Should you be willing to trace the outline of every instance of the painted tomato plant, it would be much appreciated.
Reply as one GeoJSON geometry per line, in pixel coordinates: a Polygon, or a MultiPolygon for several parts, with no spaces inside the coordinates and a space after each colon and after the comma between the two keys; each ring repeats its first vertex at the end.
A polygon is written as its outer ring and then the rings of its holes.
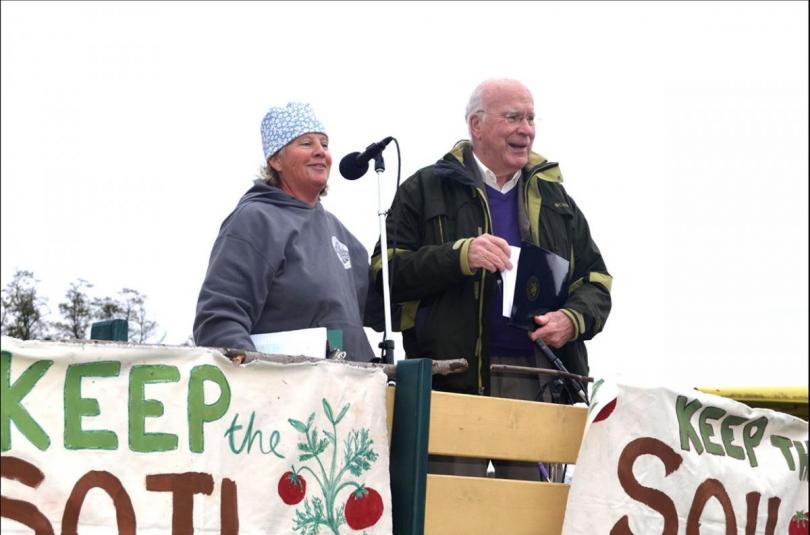
{"type": "Polygon", "coordinates": [[[379,456],[375,451],[367,428],[351,429],[341,442],[337,427],[348,411],[350,404],[344,405],[336,416],[326,399],[322,399],[322,407],[331,429],[320,432],[315,425],[315,412],[305,422],[289,418],[290,425],[304,437],[297,445],[299,453],[299,461],[304,464],[296,471],[294,467],[279,479],[279,495],[286,504],[293,505],[303,502],[303,507],[295,510],[292,529],[307,535],[322,533],[321,527],[325,527],[335,535],[339,535],[341,526],[345,524],[355,530],[371,527],[379,521],[384,509],[382,498],[377,491],[355,480],[364,472],[370,469],[379,456]],[[306,496],[306,484],[301,472],[308,472],[314,482],[310,488],[310,493],[306,496]],[[338,446],[342,446],[342,463],[338,463],[338,446]],[[338,499],[347,492],[348,497],[344,506],[338,499]]]}
{"type": "Polygon", "coordinates": [[[306,482],[304,478],[295,471],[293,466],[293,470],[285,472],[280,479],[278,485],[278,493],[284,503],[290,505],[294,505],[300,502],[304,497],[306,493],[306,482]]]}

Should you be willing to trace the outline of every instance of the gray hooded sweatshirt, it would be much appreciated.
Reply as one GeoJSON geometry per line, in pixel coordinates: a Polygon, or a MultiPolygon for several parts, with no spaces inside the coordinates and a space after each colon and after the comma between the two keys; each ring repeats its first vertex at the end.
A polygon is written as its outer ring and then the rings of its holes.
{"type": "Polygon", "coordinates": [[[206,276],[199,295],[193,332],[196,345],[255,350],[250,334],[320,327],[342,330],[345,351],[349,360],[369,361],[374,355],[363,328],[363,316],[368,288],[368,254],[362,244],[319,202],[313,207],[262,181],[257,182],[241,199],[236,208],[224,221],[213,247],[206,276]]]}

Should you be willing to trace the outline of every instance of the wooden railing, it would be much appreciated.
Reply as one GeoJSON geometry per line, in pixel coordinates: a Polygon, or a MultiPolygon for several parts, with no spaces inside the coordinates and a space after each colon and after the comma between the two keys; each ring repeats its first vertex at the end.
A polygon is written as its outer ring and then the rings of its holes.
{"type": "MultiPolygon", "coordinates": [[[[391,472],[392,496],[394,500],[394,527],[397,535],[426,533],[430,535],[477,534],[544,535],[561,533],[569,485],[562,483],[427,474],[427,454],[448,455],[473,458],[575,464],[584,431],[586,408],[490,397],[474,396],[424,390],[430,388],[430,378],[424,373],[421,377],[421,406],[415,407],[403,400],[397,405],[399,396],[414,396],[414,385],[398,380],[396,388],[389,391],[389,419],[392,441],[391,472]],[[412,466],[400,456],[410,447],[409,455],[418,457],[412,466]],[[397,444],[408,433],[413,433],[408,444],[397,444]],[[400,426],[411,426],[408,431],[400,426]]],[[[398,376],[401,366],[411,366],[419,361],[406,361],[398,364],[398,376]]]]}

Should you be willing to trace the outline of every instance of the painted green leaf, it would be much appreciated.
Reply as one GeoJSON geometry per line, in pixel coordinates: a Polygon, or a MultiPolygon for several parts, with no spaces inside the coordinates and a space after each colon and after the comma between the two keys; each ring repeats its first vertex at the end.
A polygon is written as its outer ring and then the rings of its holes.
{"type": "Polygon", "coordinates": [[[335,421],[335,425],[341,421],[346,414],[350,406],[351,405],[347,403],[341,410],[335,421]]]}
{"type": "Polygon", "coordinates": [[[322,399],[322,403],[324,410],[324,411],[328,419],[332,424],[336,424],[335,420],[334,419],[333,412],[331,407],[327,400],[324,398],[322,399]]]}
{"type": "Polygon", "coordinates": [[[344,444],[345,450],[345,464],[353,475],[358,476],[363,472],[371,468],[371,464],[377,460],[378,454],[372,449],[373,441],[369,437],[368,429],[364,429],[352,431],[346,439],[344,444]]]}
{"type": "Polygon", "coordinates": [[[295,419],[290,418],[288,421],[294,429],[295,428],[298,432],[306,434],[308,429],[307,428],[303,423],[295,419]]]}
{"type": "Polygon", "coordinates": [[[293,521],[293,528],[296,532],[300,530],[303,535],[315,535],[320,533],[319,525],[328,525],[322,502],[319,498],[315,497],[312,501],[311,507],[309,499],[305,500],[303,513],[300,509],[295,511],[295,517],[293,521]]]}

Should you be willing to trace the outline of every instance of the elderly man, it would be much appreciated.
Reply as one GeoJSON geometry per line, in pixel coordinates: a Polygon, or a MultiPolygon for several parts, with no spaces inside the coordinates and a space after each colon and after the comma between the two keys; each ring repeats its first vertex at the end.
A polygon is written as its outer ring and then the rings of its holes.
{"type": "MultiPolygon", "coordinates": [[[[387,223],[393,301],[400,306],[399,324],[407,357],[437,359],[466,357],[471,365],[467,373],[434,377],[434,389],[521,399],[550,401],[546,379],[522,375],[490,374],[491,363],[550,368],[554,367],[534,345],[533,340],[542,338],[572,373],[588,374],[588,362],[584,342],[602,330],[611,307],[611,277],[591,236],[586,219],[563,187],[559,165],[531,151],[535,135],[533,96],[525,86],[515,80],[487,80],[474,89],[465,113],[471,140],[458,142],[439,162],[422,169],[403,183],[393,202],[387,223]],[[502,314],[502,294],[496,273],[511,266],[509,245],[520,246],[522,241],[538,245],[569,260],[569,293],[563,307],[534,318],[537,328],[531,333],[514,328],[502,314]]],[[[458,469],[462,460],[451,461],[447,472],[483,476],[486,465],[469,460],[470,467],[458,469]]],[[[380,285],[380,247],[378,242],[372,262],[372,275],[380,285]]],[[[537,465],[525,467],[524,477],[536,479],[537,465]]],[[[431,471],[441,471],[433,461],[431,471]]]]}

